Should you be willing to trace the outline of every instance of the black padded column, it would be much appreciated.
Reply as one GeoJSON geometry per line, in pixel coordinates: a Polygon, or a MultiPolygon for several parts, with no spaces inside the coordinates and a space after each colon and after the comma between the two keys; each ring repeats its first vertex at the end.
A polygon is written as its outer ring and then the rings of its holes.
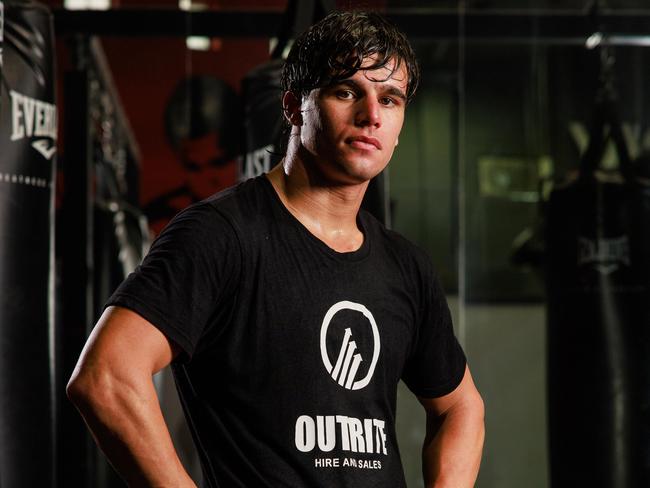
{"type": "Polygon", "coordinates": [[[52,20],[49,10],[35,2],[5,2],[0,101],[0,485],[4,488],[31,486],[54,486],[55,474],[54,453],[55,433],[53,299],[53,196],[57,122],[54,89],[52,20]]]}

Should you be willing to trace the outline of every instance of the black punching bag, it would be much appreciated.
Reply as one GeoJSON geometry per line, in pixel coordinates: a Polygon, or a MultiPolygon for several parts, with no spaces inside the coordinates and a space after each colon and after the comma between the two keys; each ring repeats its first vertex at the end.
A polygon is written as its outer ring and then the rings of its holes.
{"type": "Polygon", "coordinates": [[[54,436],[55,416],[54,399],[53,266],[53,183],[56,132],[56,109],[54,101],[53,36],[51,15],[45,7],[31,2],[4,1],[4,27],[0,97],[0,484],[2,488],[54,486],[54,436]]]}
{"type": "MultiPolygon", "coordinates": [[[[289,0],[278,37],[278,42],[271,55],[271,60],[257,67],[247,74],[242,82],[242,92],[244,103],[244,132],[243,143],[244,149],[239,171],[239,179],[244,180],[267,172],[281,160],[286,150],[286,142],[290,130],[282,113],[282,97],[281,74],[284,61],[282,57],[291,39],[295,38],[309,27],[335,9],[335,2],[331,0],[289,0]]],[[[390,224],[390,216],[388,200],[387,179],[383,172],[371,180],[361,206],[371,213],[383,223],[390,224]]]]}
{"type": "Polygon", "coordinates": [[[247,74],[242,81],[242,94],[244,102],[244,149],[239,174],[240,180],[244,180],[269,171],[281,159],[284,148],[285,124],[282,114],[282,105],[281,100],[282,92],[280,79],[284,61],[280,59],[273,59],[268,62],[257,67],[247,74]]]}
{"type": "Polygon", "coordinates": [[[642,454],[649,440],[642,432],[643,425],[648,428],[647,401],[649,397],[647,341],[650,324],[649,266],[650,244],[650,188],[647,180],[637,177],[628,157],[621,129],[611,104],[603,102],[599,107],[596,124],[577,179],[554,189],[549,199],[547,217],[547,275],[548,305],[547,326],[549,425],[551,487],[578,487],[629,488],[650,485],[644,480],[642,454]],[[609,135],[614,142],[619,156],[619,172],[607,173],[597,170],[609,135]]]}
{"type": "Polygon", "coordinates": [[[243,180],[265,173],[278,163],[284,155],[289,128],[282,113],[282,98],[281,75],[284,63],[284,56],[292,39],[304,31],[314,22],[322,18],[334,8],[332,2],[323,0],[289,0],[277,37],[277,43],[273,50],[269,61],[251,70],[242,81],[242,92],[244,109],[243,140],[243,154],[238,179],[243,180]]]}

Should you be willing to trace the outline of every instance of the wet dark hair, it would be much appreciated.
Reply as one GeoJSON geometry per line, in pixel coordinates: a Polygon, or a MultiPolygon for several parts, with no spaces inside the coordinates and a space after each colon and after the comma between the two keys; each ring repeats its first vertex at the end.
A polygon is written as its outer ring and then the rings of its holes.
{"type": "Polygon", "coordinates": [[[314,89],[328,86],[350,77],[359,70],[372,71],[386,66],[393,59],[395,63],[388,78],[404,64],[408,78],[406,94],[407,102],[411,100],[419,83],[420,73],[413,49],[403,33],[382,16],[373,12],[347,11],[332,13],[311,27],[297,38],[289,53],[282,74],[282,91],[290,91],[299,96],[304,96],[314,89]],[[376,54],[376,60],[373,64],[361,68],[363,61],[376,54]]]}

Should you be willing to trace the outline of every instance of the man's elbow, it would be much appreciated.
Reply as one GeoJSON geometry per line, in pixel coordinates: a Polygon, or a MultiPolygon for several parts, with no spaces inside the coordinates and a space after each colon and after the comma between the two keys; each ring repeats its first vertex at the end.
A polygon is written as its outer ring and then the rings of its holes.
{"type": "Polygon", "coordinates": [[[107,403],[107,396],[110,390],[105,377],[106,373],[99,371],[90,371],[85,367],[77,365],[66,386],[66,393],[68,398],[79,410],[83,412],[89,409],[95,409],[103,404],[107,403]]]}
{"type": "Polygon", "coordinates": [[[87,373],[78,366],[77,367],[71,376],[66,387],[66,394],[68,398],[75,406],[79,407],[85,404],[87,404],[92,397],[92,391],[93,389],[87,373]]]}

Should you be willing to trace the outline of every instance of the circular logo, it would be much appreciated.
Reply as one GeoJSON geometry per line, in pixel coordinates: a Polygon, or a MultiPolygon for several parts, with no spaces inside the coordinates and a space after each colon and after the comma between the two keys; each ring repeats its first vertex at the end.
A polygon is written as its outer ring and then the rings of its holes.
{"type": "Polygon", "coordinates": [[[328,373],[341,386],[350,390],[359,390],[368,385],[374,372],[380,354],[380,337],[376,322],[372,314],[364,305],[348,301],[342,301],[333,305],[326,314],[321,327],[320,342],[321,354],[324,365],[328,373]],[[357,350],[357,346],[351,328],[346,328],[334,365],[330,359],[327,350],[327,335],[329,326],[334,316],[342,310],[350,310],[361,313],[368,321],[372,330],[373,342],[373,352],[370,365],[364,378],[356,379],[361,364],[365,359],[357,350]]]}

